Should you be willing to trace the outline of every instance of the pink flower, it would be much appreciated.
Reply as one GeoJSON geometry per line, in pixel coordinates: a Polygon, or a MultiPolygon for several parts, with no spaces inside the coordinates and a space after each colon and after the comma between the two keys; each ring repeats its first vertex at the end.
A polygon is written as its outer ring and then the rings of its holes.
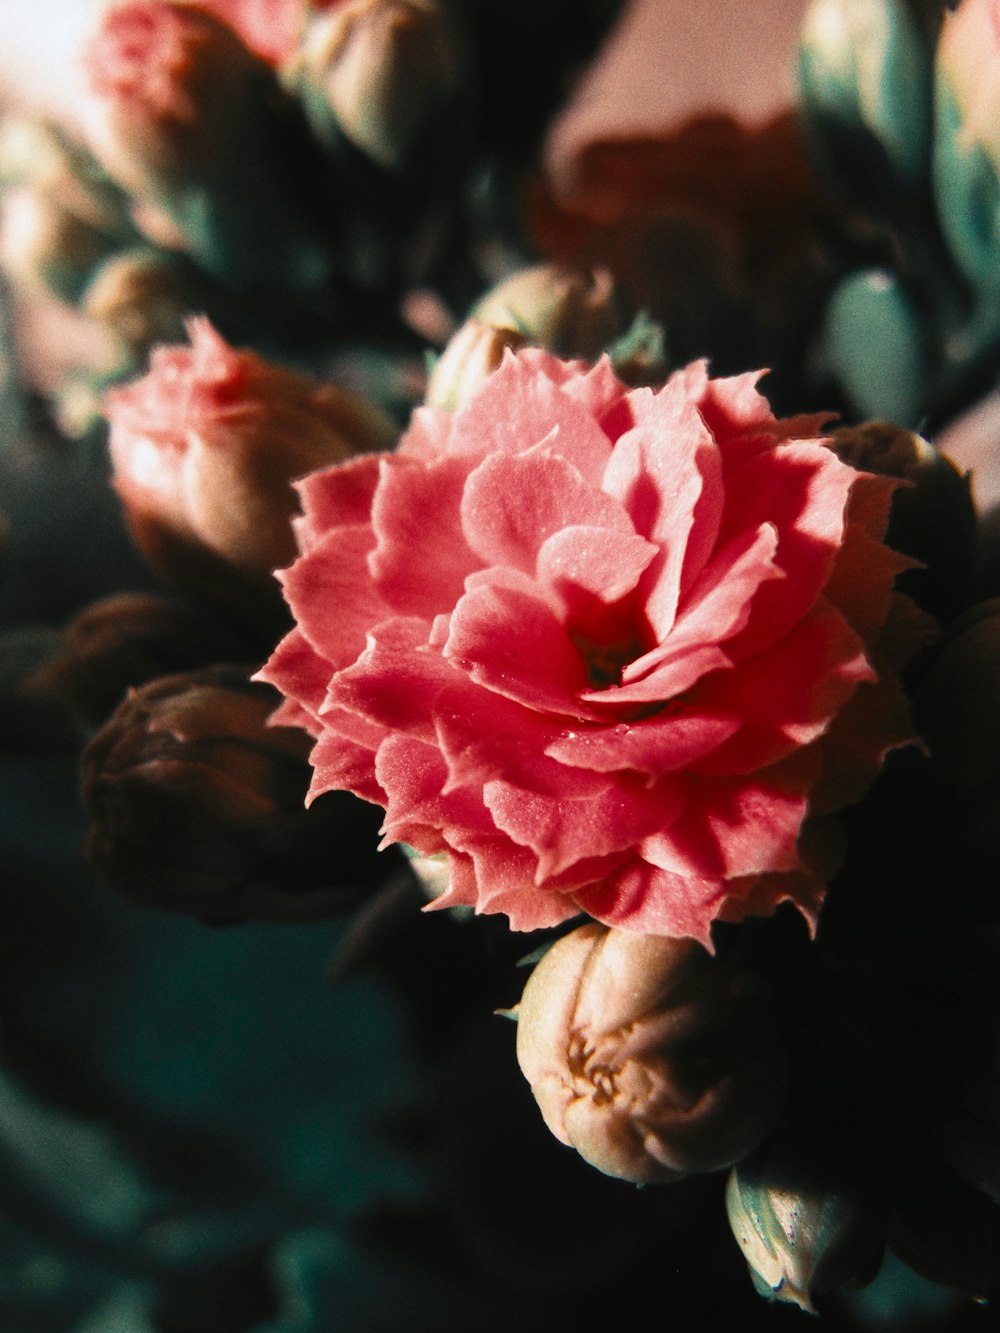
{"type": "Polygon", "coordinates": [[[787,898],[813,919],[824,890],[822,871],[807,851],[816,817],[858,797],[889,748],[910,738],[906,701],[878,646],[895,617],[894,575],[910,563],[881,544],[894,482],[852,470],[817,435],[822,418],[776,420],[751,375],[712,380],[701,362],[673,375],[661,390],[626,390],[604,361],[592,369],[529,348],[512,355],[460,411],[418,411],[396,454],[350,460],[301,482],[300,557],[281,577],[297,623],[261,673],[288,696],[278,720],[297,720],[315,735],[313,794],[342,786],[386,807],[385,837],[449,859],[450,883],[434,906],[471,904],[480,912],[505,912],[517,930],[551,926],[581,912],[627,930],[708,940],[711,921],[768,912],[787,898]]]}

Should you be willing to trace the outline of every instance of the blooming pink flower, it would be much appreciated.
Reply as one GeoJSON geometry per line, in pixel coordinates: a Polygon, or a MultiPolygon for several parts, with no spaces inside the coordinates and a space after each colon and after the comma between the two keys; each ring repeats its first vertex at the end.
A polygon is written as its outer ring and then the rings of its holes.
{"type": "Polygon", "coordinates": [[[711,921],[767,912],[788,898],[812,919],[824,890],[821,869],[808,859],[806,822],[857,797],[889,748],[909,738],[905,701],[878,643],[895,618],[894,575],[910,563],[881,545],[894,483],[847,467],[817,434],[823,418],[776,420],[751,375],[711,380],[703,362],[676,372],[660,390],[625,390],[605,361],[591,369],[531,348],[513,355],[458,412],[419,410],[395,454],[352,459],[301,482],[300,557],[281,577],[297,623],[261,673],[288,696],[278,720],[297,720],[315,735],[313,794],[342,786],[386,807],[384,834],[429,855],[448,852],[450,882],[435,906],[471,904],[480,912],[505,912],[517,930],[550,926],[581,912],[624,929],[708,940],[711,921]]]}

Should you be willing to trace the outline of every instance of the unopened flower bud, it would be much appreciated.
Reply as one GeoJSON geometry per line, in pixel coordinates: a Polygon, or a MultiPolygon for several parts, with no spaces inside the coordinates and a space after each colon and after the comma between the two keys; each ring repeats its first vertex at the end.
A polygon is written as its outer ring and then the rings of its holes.
{"type": "Polygon", "coordinates": [[[186,319],[196,310],[205,308],[210,296],[213,309],[218,309],[219,298],[180,256],[149,247],[140,246],[113,255],[94,272],[79,300],[82,313],[104,326],[114,336],[126,361],[132,363],[145,356],[154,344],[176,341],[184,337],[186,319]]]}
{"type": "Polygon", "coordinates": [[[0,234],[0,262],[13,281],[27,289],[48,292],[67,303],[75,303],[98,265],[112,249],[113,243],[107,235],[66,209],[55,199],[32,188],[24,187],[9,192],[4,198],[0,234]]]}
{"type": "Polygon", "coordinates": [[[730,1225],[747,1261],[755,1287],[763,1295],[813,1311],[825,1296],[840,1289],[863,1286],[875,1276],[882,1259],[887,1222],[884,1205],[861,1186],[847,1170],[830,1162],[819,1149],[778,1136],[732,1170],[727,1187],[727,1207],[730,1225]]]}
{"type": "Polygon", "coordinates": [[[975,534],[976,524],[968,476],[961,473],[953,463],[918,434],[888,422],[876,421],[833,431],[832,446],[841,458],[859,470],[902,479],[906,483],[894,493],[887,544],[920,562],[923,568],[903,573],[896,585],[941,620],[948,620],[970,600],[976,560],[975,534]]]}
{"type": "Polygon", "coordinates": [[[693,941],[631,934],[588,923],[562,938],[546,953],[528,980],[518,1011],[517,1057],[551,1132],[605,1174],[639,1183],[665,1182],[730,1165],[751,1150],[771,1128],[783,1103],[787,1085],[786,1057],[770,996],[762,978],[733,959],[714,958],[693,941]]]}
{"type": "Polygon", "coordinates": [[[922,0],[813,0],[804,17],[799,58],[799,86],[804,123],[823,175],[865,206],[884,205],[904,186],[915,190],[928,177],[930,162],[933,45],[935,27],[922,0]]]}
{"type": "Polygon", "coordinates": [[[308,757],[311,741],[301,729],[267,725],[277,699],[270,687],[250,682],[240,669],[223,667],[158,679],[131,693],[84,750],[81,773],[85,806],[93,822],[87,845],[88,855],[104,878],[123,895],[141,903],[218,922],[252,919],[310,919],[353,907],[373,881],[379,817],[372,808],[343,793],[329,793],[305,808],[311,772],[308,757]]]}
{"type": "Polygon", "coordinates": [[[465,322],[451,338],[435,363],[427,384],[424,401],[432,407],[453,411],[463,405],[501,364],[505,351],[527,345],[528,339],[512,329],[494,327],[475,318],[465,322]]]}
{"type": "Polygon", "coordinates": [[[997,247],[1000,242],[1000,130],[1000,37],[993,0],[965,0],[945,14],[938,48],[935,90],[935,146],[934,169],[935,200],[941,226],[953,257],[967,279],[978,289],[995,295],[998,287],[997,247]]]}
{"type": "Polygon", "coordinates": [[[299,53],[287,70],[287,82],[298,91],[309,119],[319,138],[332,146],[341,135],[385,170],[394,171],[411,166],[414,152],[433,128],[444,129],[441,113],[455,104],[463,85],[464,68],[454,32],[437,0],[346,0],[325,13],[316,14],[307,28],[299,53]]]}
{"type": "Polygon", "coordinates": [[[165,0],[131,0],[108,9],[84,56],[92,93],[84,119],[89,143],[106,170],[134,199],[133,213],[139,223],[152,218],[152,238],[159,243],[171,235],[216,280],[240,293],[309,293],[331,275],[336,264],[325,230],[327,223],[302,206],[303,175],[308,175],[308,138],[291,115],[271,67],[246,47],[230,27],[199,6],[165,0]]]}
{"type": "Polygon", "coordinates": [[[121,593],[104,598],[84,608],[63,631],[53,654],[32,676],[27,684],[30,693],[56,700],[85,727],[96,728],[111,714],[128,690],[162,676],[212,663],[237,659],[246,648],[212,617],[193,606],[150,593],[121,593]]]}
{"type": "Polygon", "coordinates": [[[102,169],[94,156],[55,126],[35,119],[10,117],[0,123],[0,183],[11,188],[26,188],[45,196],[83,222],[121,243],[135,234],[129,216],[126,197],[102,169]]]}
{"type": "Polygon", "coordinates": [[[105,400],[115,481],[136,543],[153,566],[183,588],[223,601],[238,594],[232,575],[267,602],[280,601],[271,572],[294,559],[296,548],[291,520],[297,506],[292,480],[319,467],[360,453],[392,447],[397,428],[370,404],[332,385],[324,385],[228,345],[203,317],[189,322],[191,346],[162,346],[153,351],[149,373],[132,384],[110,391],[105,400]]]}
{"type": "Polygon", "coordinates": [[[499,329],[511,330],[561,356],[595,361],[627,328],[623,302],[610,273],[603,269],[579,271],[552,264],[542,264],[516,273],[488,292],[472,309],[471,318],[499,329]]]}

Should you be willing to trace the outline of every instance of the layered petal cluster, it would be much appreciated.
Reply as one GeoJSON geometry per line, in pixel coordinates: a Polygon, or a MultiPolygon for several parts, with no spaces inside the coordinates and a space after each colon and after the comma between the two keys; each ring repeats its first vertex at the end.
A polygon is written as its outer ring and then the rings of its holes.
{"type": "Polygon", "coordinates": [[[878,644],[894,617],[893,577],[908,563],[882,544],[894,482],[852,470],[825,444],[819,418],[776,419],[756,387],[758,374],[712,380],[702,362],[675,373],[661,389],[626,390],[605,361],[592,368],[529,348],[512,354],[459,411],[419,410],[396,453],[352,459],[300,482],[299,559],[280,577],[297,622],[261,673],[287,696],[278,720],[297,721],[315,735],[313,795],[341,786],[385,807],[385,840],[406,842],[425,855],[448,853],[449,883],[436,905],[470,904],[482,912],[504,912],[517,930],[551,926],[581,912],[627,930],[708,940],[712,921],[768,912],[788,898],[812,918],[822,897],[824,873],[808,851],[815,819],[859,795],[889,748],[910,738],[905,700],[878,644]]]}

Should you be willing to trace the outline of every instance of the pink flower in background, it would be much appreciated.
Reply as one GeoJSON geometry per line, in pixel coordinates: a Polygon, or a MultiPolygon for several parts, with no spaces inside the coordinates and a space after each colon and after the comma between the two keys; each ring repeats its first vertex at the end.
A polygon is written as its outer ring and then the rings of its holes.
{"type": "Polygon", "coordinates": [[[906,703],[877,643],[895,618],[894,576],[909,563],[881,544],[894,483],[850,469],[817,437],[822,418],[775,420],[752,375],[712,380],[701,362],[673,375],[661,390],[625,390],[604,361],[593,369],[532,349],[513,355],[458,412],[418,411],[396,454],[357,458],[301,482],[300,557],[281,578],[297,623],[261,673],[288,696],[278,720],[297,721],[315,735],[313,794],[342,786],[386,807],[385,836],[426,854],[449,853],[450,880],[436,906],[463,904],[508,915],[517,930],[550,926],[581,912],[626,930],[709,939],[711,921],[767,912],[788,898],[813,918],[823,893],[822,872],[805,858],[805,822],[858,796],[889,748],[909,738],[906,703]]]}
{"type": "Polygon", "coordinates": [[[296,554],[291,519],[297,507],[291,479],[362,451],[386,449],[397,438],[393,423],[358,396],[269,362],[251,351],[230,346],[205,317],[189,320],[190,345],[162,345],[153,349],[147,375],[109,391],[105,401],[114,482],[134,538],[149,561],[176,582],[202,591],[206,575],[200,563],[191,569],[195,552],[207,555],[272,591],[275,586],[270,572],[296,554]]]}

